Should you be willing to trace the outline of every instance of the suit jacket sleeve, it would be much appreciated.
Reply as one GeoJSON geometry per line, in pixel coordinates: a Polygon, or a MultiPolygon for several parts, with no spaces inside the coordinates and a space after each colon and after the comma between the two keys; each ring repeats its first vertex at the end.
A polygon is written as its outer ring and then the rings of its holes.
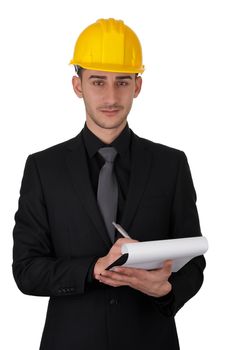
{"type": "MultiPolygon", "coordinates": [[[[184,153],[181,151],[181,158],[179,163],[179,167],[177,175],[173,201],[172,203],[171,222],[171,231],[173,238],[182,238],[196,236],[201,236],[201,232],[196,204],[196,193],[194,188],[190,170],[187,159],[184,153]]],[[[154,301],[160,308],[162,312],[170,316],[174,316],[181,307],[198,292],[203,282],[203,271],[205,267],[205,260],[203,256],[200,256],[193,259],[177,272],[172,274],[170,278],[170,282],[172,285],[172,292],[168,295],[162,298],[155,299],[154,301]]]]}
{"type": "Polygon", "coordinates": [[[18,210],[15,215],[15,226],[13,232],[14,241],[13,256],[13,274],[16,282],[20,290],[25,294],[45,296],[60,296],[84,293],[85,285],[88,273],[96,257],[92,256],[79,258],[59,258],[55,257],[52,241],[51,242],[50,230],[45,202],[39,176],[33,156],[34,155],[30,155],[26,162],[21,186],[19,204],[18,210]]]}

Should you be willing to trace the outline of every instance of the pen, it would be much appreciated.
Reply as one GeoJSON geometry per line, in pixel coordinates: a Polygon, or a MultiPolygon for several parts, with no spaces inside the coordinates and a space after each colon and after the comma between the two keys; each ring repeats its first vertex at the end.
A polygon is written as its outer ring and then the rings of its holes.
{"type": "Polygon", "coordinates": [[[118,224],[114,222],[112,222],[112,223],[117,230],[119,232],[120,232],[123,237],[127,238],[131,238],[125,230],[118,224]]]}

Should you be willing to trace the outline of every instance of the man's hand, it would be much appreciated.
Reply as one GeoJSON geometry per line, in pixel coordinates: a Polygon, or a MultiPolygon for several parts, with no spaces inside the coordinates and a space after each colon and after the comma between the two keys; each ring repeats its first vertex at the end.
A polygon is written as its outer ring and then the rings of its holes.
{"type": "Polygon", "coordinates": [[[94,271],[93,272],[95,279],[100,279],[100,274],[104,272],[106,268],[121,256],[121,247],[123,244],[130,243],[134,243],[139,241],[131,239],[125,238],[121,238],[117,240],[111,248],[107,255],[98,259],[94,267],[94,271]]]}
{"type": "Polygon", "coordinates": [[[144,293],[145,294],[156,297],[161,297],[166,295],[171,291],[172,287],[168,280],[172,272],[172,261],[167,260],[161,269],[153,270],[149,271],[141,269],[130,268],[124,267],[114,267],[114,271],[106,271],[105,269],[97,279],[101,282],[114,287],[124,286],[128,286],[144,293]]]}

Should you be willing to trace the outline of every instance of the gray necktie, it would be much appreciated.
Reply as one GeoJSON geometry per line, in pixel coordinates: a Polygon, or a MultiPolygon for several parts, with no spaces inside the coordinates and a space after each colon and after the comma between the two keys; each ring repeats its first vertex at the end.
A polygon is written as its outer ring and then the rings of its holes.
{"type": "Polygon", "coordinates": [[[114,242],[115,238],[115,229],[111,222],[116,220],[117,209],[118,203],[118,187],[116,177],[113,168],[114,164],[114,160],[118,152],[112,147],[103,147],[105,148],[100,148],[98,152],[99,152],[104,159],[105,163],[100,171],[98,183],[97,197],[97,201],[109,235],[112,242],[114,242]]]}

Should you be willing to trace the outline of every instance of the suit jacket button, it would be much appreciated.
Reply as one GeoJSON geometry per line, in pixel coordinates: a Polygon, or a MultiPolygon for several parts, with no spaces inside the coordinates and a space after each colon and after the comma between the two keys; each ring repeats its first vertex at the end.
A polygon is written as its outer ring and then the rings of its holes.
{"type": "Polygon", "coordinates": [[[112,300],[111,298],[109,302],[110,304],[111,305],[116,305],[120,302],[116,299],[112,298],[112,300]]]}

